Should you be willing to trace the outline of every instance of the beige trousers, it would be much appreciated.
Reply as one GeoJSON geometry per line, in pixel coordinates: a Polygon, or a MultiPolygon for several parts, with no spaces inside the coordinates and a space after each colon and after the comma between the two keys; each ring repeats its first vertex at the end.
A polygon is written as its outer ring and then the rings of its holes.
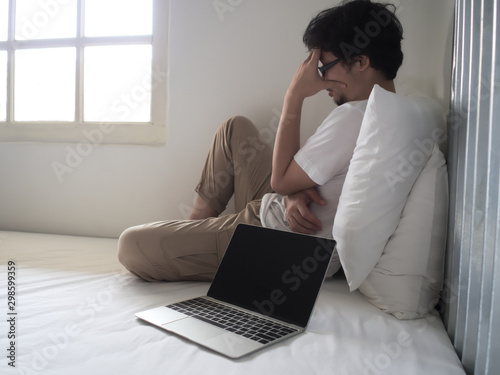
{"type": "Polygon", "coordinates": [[[222,124],[216,133],[198,184],[195,190],[204,201],[219,213],[223,212],[233,194],[236,213],[202,220],[163,221],[131,227],[123,232],[119,239],[118,248],[118,259],[130,272],[147,281],[177,281],[181,280],[208,281],[213,278],[236,226],[240,223],[261,225],[259,214],[262,195],[272,191],[270,185],[272,152],[269,146],[260,139],[258,129],[245,117],[234,117],[222,124]]]}

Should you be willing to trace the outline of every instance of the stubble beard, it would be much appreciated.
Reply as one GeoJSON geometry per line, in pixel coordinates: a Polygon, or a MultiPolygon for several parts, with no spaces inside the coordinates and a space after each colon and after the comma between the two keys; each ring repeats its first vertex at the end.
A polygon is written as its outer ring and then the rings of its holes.
{"type": "Polygon", "coordinates": [[[339,106],[340,106],[348,102],[347,98],[343,95],[339,95],[341,96],[337,99],[333,98],[333,101],[339,106]]]}

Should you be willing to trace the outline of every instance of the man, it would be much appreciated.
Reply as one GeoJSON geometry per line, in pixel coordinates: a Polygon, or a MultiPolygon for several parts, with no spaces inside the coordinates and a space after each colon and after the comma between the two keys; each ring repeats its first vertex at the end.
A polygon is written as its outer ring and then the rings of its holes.
{"type": "Polygon", "coordinates": [[[119,261],[133,273],[145,280],[212,280],[236,225],[244,223],[317,235],[330,238],[339,198],[356,142],[368,98],[375,83],[389,91],[395,92],[393,80],[403,60],[401,48],[402,28],[390,5],[373,3],[369,0],[352,0],[321,12],[311,21],[304,34],[304,42],[311,52],[297,70],[286,93],[273,153],[260,139],[256,127],[246,118],[234,117],[222,125],[217,131],[197,188],[198,197],[190,220],[157,222],[127,229],[121,236],[119,242],[119,261]],[[338,106],[329,115],[311,138],[301,148],[299,143],[301,112],[304,100],[325,89],[338,106]],[[233,195],[237,213],[219,217],[233,195]],[[222,172],[230,178],[218,178],[222,172]]]}

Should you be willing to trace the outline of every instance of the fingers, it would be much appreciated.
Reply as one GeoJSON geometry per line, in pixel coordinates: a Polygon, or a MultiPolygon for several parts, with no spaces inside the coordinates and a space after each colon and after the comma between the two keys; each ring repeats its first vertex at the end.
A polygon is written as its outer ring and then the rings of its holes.
{"type": "Polygon", "coordinates": [[[326,89],[329,90],[337,90],[346,88],[345,83],[332,80],[325,80],[320,74],[318,70],[318,65],[321,55],[321,50],[317,49],[312,49],[308,56],[298,68],[291,82],[287,93],[289,97],[294,97],[301,100],[314,95],[319,92],[326,89]]]}
{"type": "Polygon", "coordinates": [[[308,205],[312,202],[322,205],[326,204],[326,202],[320,195],[314,187],[312,187],[292,195],[285,197],[286,213],[286,218],[292,231],[307,234],[314,234],[322,229],[321,221],[310,211],[308,205]]]}
{"type": "Polygon", "coordinates": [[[292,231],[305,234],[314,234],[321,230],[321,222],[313,215],[310,212],[306,213],[302,213],[298,212],[297,214],[293,214],[288,219],[290,227],[292,231]]]}
{"type": "Polygon", "coordinates": [[[312,214],[307,205],[301,209],[299,209],[300,217],[302,221],[302,225],[312,230],[317,230],[315,231],[321,230],[322,226],[321,222],[317,217],[312,214]]]}
{"type": "Polygon", "coordinates": [[[316,62],[316,64],[318,63],[320,58],[321,58],[321,50],[318,48],[313,48],[310,55],[312,60],[316,62]]]}
{"type": "Polygon", "coordinates": [[[316,62],[316,65],[319,61],[321,56],[321,50],[317,48],[311,50],[309,55],[308,58],[309,61],[316,62]]]}
{"type": "Polygon", "coordinates": [[[326,202],[321,196],[317,190],[316,188],[311,188],[304,190],[304,192],[309,198],[317,204],[321,205],[325,205],[327,203],[326,202]]]}
{"type": "MultiPolygon", "coordinates": [[[[333,89],[337,88],[344,89],[348,86],[343,82],[335,80],[324,80],[318,72],[318,76],[322,78],[324,88],[327,89],[333,89]]],[[[310,62],[316,69],[320,60],[321,56],[321,50],[319,49],[312,49],[306,61],[310,62]]]]}
{"type": "Polygon", "coordinates": [[[321,54],[321,50],[319,49],[311,49],[306,59],[305,58],[305,62],[318,61],[319,61],[321,54]]]}

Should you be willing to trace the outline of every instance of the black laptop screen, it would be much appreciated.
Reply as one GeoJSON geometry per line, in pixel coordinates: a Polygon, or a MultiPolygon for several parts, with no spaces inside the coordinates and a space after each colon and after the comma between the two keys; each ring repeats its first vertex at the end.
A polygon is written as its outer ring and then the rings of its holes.
{"type": "Polygon", "coordinates": [[[307,325],[311,313],[318,293],[321,287],[336,241],[293,233],[240,224],[235,231],[222,262],[209,290],[208,296],[303,327],[307,325]]]}

